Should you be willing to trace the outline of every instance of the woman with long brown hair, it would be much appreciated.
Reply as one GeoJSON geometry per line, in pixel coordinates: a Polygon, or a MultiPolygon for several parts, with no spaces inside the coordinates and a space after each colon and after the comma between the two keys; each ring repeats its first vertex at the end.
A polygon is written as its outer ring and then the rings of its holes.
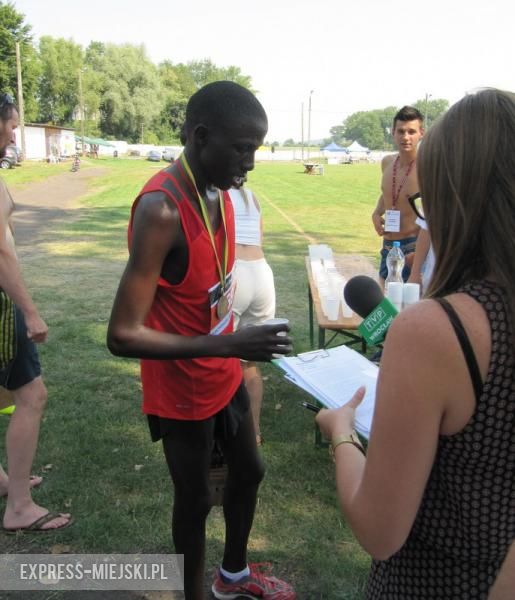
{"type": "Polygon", "coordinates": [[[316,421],[333,445],[338,493],[343,512],[361,545],[374,557],[367,589],[367,599],[486,599],[506,559],[500,578],[506,590],[515,570],[515,552],[508,553],[515,536],[515,405],[514,350],[515,296],[515,94],[489,89],[462,98],[427,132],[418,155],[419,178],[425,213],[437,261],[427,298],[402,312],[391,326],[382,357],[373,424],[366,458],[353,435],[354,410],[364,394],[360,389],[349,403],[340,409],[320,412],[316,421]]]}

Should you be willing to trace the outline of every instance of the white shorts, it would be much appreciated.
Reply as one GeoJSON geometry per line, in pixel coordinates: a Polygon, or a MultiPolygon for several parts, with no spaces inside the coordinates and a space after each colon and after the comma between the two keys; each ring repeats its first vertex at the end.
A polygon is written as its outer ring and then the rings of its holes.
{"type": "Polygon", "coordinates": [[[275,316],[275,291],[273,273],[265,258],[252,261],[237,259],[235,263],[235,272],[236,288],[233,305],[234,325],[234,330],[250,325],[258,325],[275,316]]]}

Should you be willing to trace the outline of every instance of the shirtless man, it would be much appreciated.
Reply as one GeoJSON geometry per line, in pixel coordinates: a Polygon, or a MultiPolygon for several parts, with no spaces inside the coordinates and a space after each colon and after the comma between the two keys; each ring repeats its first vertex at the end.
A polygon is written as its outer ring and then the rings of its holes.
{"type": "Polygon", "coordinates": [[[408,197],[419,191],[416,166],[417,146],[424,133],[423,124],[423,116],[417,109],[409,106],[405,106],[394,116],[393,127],[393,139],[399,153],[384,157],[381,165],[383,175],[381,185],[382,193],[372,214],[372,220],[377,234],[383,237],[383,244],[379,274],[383,284],[387,276],[386,256],[392,247],[394,241],[400,241],[402,250],[407,258],[403,274],[404,281],[408,279],[419,228],[415,222],[416,216],[408,202],[408,197]]]}
{"type": "MultiPolygon", "coordinates": [[[[11,391],[16,409],[10,418],[6,436],[6,447],[8,462],[8,476],[0,466],[0,496],[8,495],[3,521],[4,531],[29,530],[35,531],[61,529],[73,523],[70,514],[51,512],[35,503],[31,496],[31,487],[40,483],[42,478],[31,478],[30,473],[38,441],[40,423],[47,396],[47,392],[42,379],[36,344],[46,342],[48,329],[34,304],[22,278],[16,255],[11,220],[14,203],[4,183],[0,180],[0,286],[15,305],[16,349],[15,357],[0,372],[0,385],[11,391]]],[[[13,130],[18,126],[18,112],[10,95],[0,93],[0,157],[13,138],[13,130]]]]}

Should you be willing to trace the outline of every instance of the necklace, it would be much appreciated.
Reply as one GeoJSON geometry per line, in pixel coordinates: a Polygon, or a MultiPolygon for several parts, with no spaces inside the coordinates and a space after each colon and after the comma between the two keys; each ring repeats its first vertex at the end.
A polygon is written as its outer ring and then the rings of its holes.
{"type": "Polygon", "coordinates": [[[396,189],[396,182],[397,170],[400,160],[399,155],[395,159],[393,167],[392,188],[392,205],[394,210],[396,209],[396,205],[401,191],[409,176],[415,162],[415,159],[412,160],[407,167],[405,172],[404,177],[401,182],[398,189],[396,189]]]}
{"type": "Polygon", "coordinates": [[[225,288],[228,260],[228,240],[225,215],[225,205],[219,189],[217,192],[224,230],[224,256],[223,267],[217,251],[214,237],[205,202],[198,190],[195,179],[184,153],[180,156],[180,161],[195,189],[200,207],[203,220],[210,239],[213,250],[220,279],[221,295],[218,301],[216,309],[218,318],[221,319],[227,315],[229,311],[229,305],[227,297],[225,295],[225,288]]]}

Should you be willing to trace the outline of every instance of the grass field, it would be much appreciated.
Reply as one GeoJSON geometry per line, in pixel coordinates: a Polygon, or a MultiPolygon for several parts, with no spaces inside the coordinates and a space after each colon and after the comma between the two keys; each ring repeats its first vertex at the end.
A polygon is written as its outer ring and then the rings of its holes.
{"type": "MultiPolygon", "coordinates": [[[[131,201],[157,165],[135,160],[84,161],[82,168],[97,164],[106,167],[105,174],[93,180],[78,219],[55,227],[52,240],[40,246],[25,262],[23,272],[51,332],[49,342],[40,349],[49,396],[34,472],[45,471],[45,481],[34,497],[44,506],[69,509],[78,521],[71,529],[42,537],[8,538],[0,533],[0,546],[7,552],[49,552],[53,544],[63,544],[66,551],[80,553],[172,552],[170,530],[171,486],[159,444],[151,444],[145,422],[140,413],[140,387],[137,361],[111,357],[105,346],[105,333],[115,289],[126,260],[126,227],[131,201]]],[[[250,546],[251,561],[273,561],[276,573],[294,583],[300,600],[361,599],[369,562],[367,555],[360,549],[341,516],[337,504],[332,463],[325,448],[314,447],[313,415],[298,406],[305,396],[283,380],[273,366],[265,365],[266,387],[262,423],[267,474],[261,488],[250,546]]],[[[306,176],[300,164],[258,163],[248,182],[261,200],[265,225],[265,251],[275,274],[278,302],[277,314],[291,320],[296,353],[309,349],[307,287],[304,263],[308,243],[328,243],[335,252],[361,253],[374,258],[380,245],[369,218],[378,196],[380,165],[327,165],[324,176],[306,176]]],[[[208,520],[207,566],[213,568],[222,555],[223,523],[221,509],[214,508],[208,520]]],[[[70,165],[26,165],[3,178],[15,189],[49,174],[68,170],[70,165]]],[[[7,418],[0,421],[0,447],[2,453],[7,418]]]]}

